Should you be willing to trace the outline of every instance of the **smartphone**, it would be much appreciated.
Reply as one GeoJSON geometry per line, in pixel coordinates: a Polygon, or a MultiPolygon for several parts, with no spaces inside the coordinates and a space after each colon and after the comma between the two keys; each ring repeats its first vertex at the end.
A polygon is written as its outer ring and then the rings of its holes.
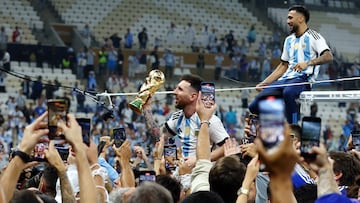
{"type": "Polygon", "coordinates": [[[320,142],[321,126],[321,118],[315,117],[303,117],[302,122],[301,147],[300,145],[301,156],[305,158],[306,159],[315,159],[316,154],[310,154],[311,150],[313,146],[319,146],[320,142]]]}
{"type": "Polygon", "coordinates": [[[201,85],[201,99],[206,107],[210,108],[211,106],[215,104],[215,84],[210,82],[202,82],[201,85]]]}
{"type": "Polygon", "coordinates": [[[89,118],[76,118],[76,119],[78,123],[81,127],[82,129],[82,133],[83,143],[84,143],[88,146],[90,146],[90,135],[91,119],[89,118]]]}
{"type": "Polygon", "coordinates": [[[149,181],[154,182],[156,181],[156,175],[155,171],[139,171],[139,182],[140,184],[145,181],[149,181]]]}
{"type": "Polygon", "coordinates": [[[275,96],[265,96],[260,99],[258,104],[259,110],[259,125],[260,123],[259,132],[259,136],[265,148],[267,149],[268,153],[274,152],[278,146],[284,139],[284,122],[285,118],[284,109],[284,102],[282,98],[275,96]]]}
{"type": "Polygon", "coordinates": [[[45,150],[49,149],[48,148],[48,143],[44,142],[46,143],[37,143],[34,148],[33,153],[31,157],[31,159],[32,161],[45,162],[47,161],[45,155],[45,150]]]}
{"type": "Polygon", "coordinates": [[[249,117],[248,124],[250,127],[250,133],[249,135],[254,138],[254,136],[255,138],[257,134],[258,122],[259,120],[257,115],[255,114],[250,114],[249,117]]]}
{"type": "Polygon", "coordinates": [[[353,147],[356,151],[360,151],[360,131],[353,131],[351,135],[352,135],[352,143],[353,147]]]}
{"type": "Polygon", "coordinates": [[[126,139],[126,135],[125,128],[119,127],[121,128],[114,128],[113,131],[113,137],[114,143],[116,147],[120,147],[126,139]]]}
{"type": "Polygon", "coordinates": [[[176,144],[166,144],[164,147],[164,152],[165,164],[165,168],[168,170],[174,170],[176,169],[177,153],[177,149],[176,144]]]}
{"type": "Polygon", "coordinates": [[[48,138],[51,140],[65,140],[64,133],[63,135],[62,129],[61,129],[57,127],[57,123],[62,119],[65,123],[67,119],[67,114],[69,110],[68,100],[64,99],[50,99],[52,100],[48,100],[47,104],[48,110],[48,127],[49,131],[48,138]]]}
{"type": "Polygon", "coordinates": [[[67,146],[56,146],[56,148],[61,158],[64,162],[67,162],[68,157],[70,152],[69,151],[69,147],[67,146]]]}

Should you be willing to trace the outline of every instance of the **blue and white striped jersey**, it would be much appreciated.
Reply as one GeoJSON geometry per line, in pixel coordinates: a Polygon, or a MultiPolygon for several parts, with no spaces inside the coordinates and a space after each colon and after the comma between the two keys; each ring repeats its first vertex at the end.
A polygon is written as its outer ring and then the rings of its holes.
{"type": "MultiPolygon", "coordinates": [[[[173,136],[177,136],[180,140],[182,149],[183,156],[186,157],[192,156],[196,156],[197,136],[195,131],[200,128],[200,120],[196,112],[190,118],[186,118],[182,110],[174,112],[165,124],[165,126],[168,130],[173,136]]],[[[218,144],[224,141],[229,136],[226,131],[221,121],[217,116],[213,115],[209,121],[210,123],[209,129],[210,139],[213,143],[218,144]]]]}
{"type": "Polygon", "coordinates": [[[301,62],[307,62],[321,55],[325,51],[330,49],[325,40],[319,33],[309,28],[302,36],[296,38],[295,34],[292,34],[287,37],[284,42],[283,51],[281,56],[281,60],[289,63],[288,70],[278,79],[280,80],[287,79],[291,79],[303,76],[303,75],[307,75],[310,77],[307,79],[315,79],[319,73],[319,69],[320,65],[306,67],[303,71],[299,72],[293,71],[293,67],[297,64],[301,62]]]}

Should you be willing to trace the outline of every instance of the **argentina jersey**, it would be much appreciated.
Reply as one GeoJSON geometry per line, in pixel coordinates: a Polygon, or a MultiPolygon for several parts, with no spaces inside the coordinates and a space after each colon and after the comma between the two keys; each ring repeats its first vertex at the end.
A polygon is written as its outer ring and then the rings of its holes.
{"type": "Polygon", "coordinates": [[[293,34],[287,37],[284,42],[283,51],[281,57],[282,61],[288,62],[288,68],[286,72],[282,76],[279,80],[290,79],[301,77],[305,75],[308,75],[308,80],[316,78],[318,74],[320,65],[306,67],[303,71],[299,72],[294,71],[293,68],[296,64],[303,62],[308,62],[313,59],[318,57],[325,51],[330,49],[325,40],[319,33],[313,30],[309,29],[303,34],[299,37],[297,37],[293,34]]]}

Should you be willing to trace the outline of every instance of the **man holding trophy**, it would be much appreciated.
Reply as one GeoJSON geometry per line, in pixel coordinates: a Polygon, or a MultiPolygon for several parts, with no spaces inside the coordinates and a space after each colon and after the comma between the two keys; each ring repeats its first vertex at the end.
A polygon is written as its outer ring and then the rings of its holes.
{"type": "MultiPolygon", "coordinates": [[[[229,137],[220,119],[214,114],[209,121],[200,121],[200,120],[196,112],[196,105],[199,94],[203,80],[198,75],[186,75],[182,76],[173,93],[175,97],[175,107],[181,110],[172,114],[168,121],[166,121],[164,125],[158,126],[155,122],[151,110],[151,96],[159,87],[164,82],[164,78],[162,72],[161,73],[157,73],[157,79],[150,79],[153,75],[151,72],[145,82],[142,86],[136,100],[130,103],[129,106],[134,106],[134,104],[139,103],[139,97],[142,101],[141,108],[137,108],[144,114],[148,129],[152,129],[153,137],[160,138],[160,132],[165,133],[165,137],[176,137],[181,143],[182,156],[183,156],[187,165],[192,168],[195,166],[196,160],[196,145],[197,141],[196,130],[200,128],[200,125],[205,124],[209,125],[209,130],[211,142],[219,147],[211,152],[211,160],[215,161],[224,155],[224,151],[222,146],[227,138],[229,137]]],[[[135,112],[139,112],[136,109],[135,112]]],[[[160,71],[158,70],[152,70],[155,71],[160,71]]]]}

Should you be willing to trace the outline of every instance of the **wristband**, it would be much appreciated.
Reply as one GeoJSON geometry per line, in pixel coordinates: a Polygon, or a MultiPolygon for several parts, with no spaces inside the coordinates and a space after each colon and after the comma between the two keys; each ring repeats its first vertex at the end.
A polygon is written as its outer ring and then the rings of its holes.
{"type": "Polygon", "coordinates": [[[21,150],[17,150],[12,153],[12,158],[16,157],[14,156],[19,156],[24,163],[27,163],[31,161],[31,159],[29,155],[24,152],[20,151],[21,150]]]}
{"type": "Polygon", "coordinates": [[[210,126],[210,122],[208,120],[204,120],[200,122],[200,126],[203,124],[208,124],[206,125],[210,126]]]}
{"type": "Polygon", "coordinates": [[[249,189],[246,189],[241,187],[237,192],[237,194],[238,196],[242,194],[243,194],[247,196],[249,196],[249,191],[250,193],[249,189]]]}

